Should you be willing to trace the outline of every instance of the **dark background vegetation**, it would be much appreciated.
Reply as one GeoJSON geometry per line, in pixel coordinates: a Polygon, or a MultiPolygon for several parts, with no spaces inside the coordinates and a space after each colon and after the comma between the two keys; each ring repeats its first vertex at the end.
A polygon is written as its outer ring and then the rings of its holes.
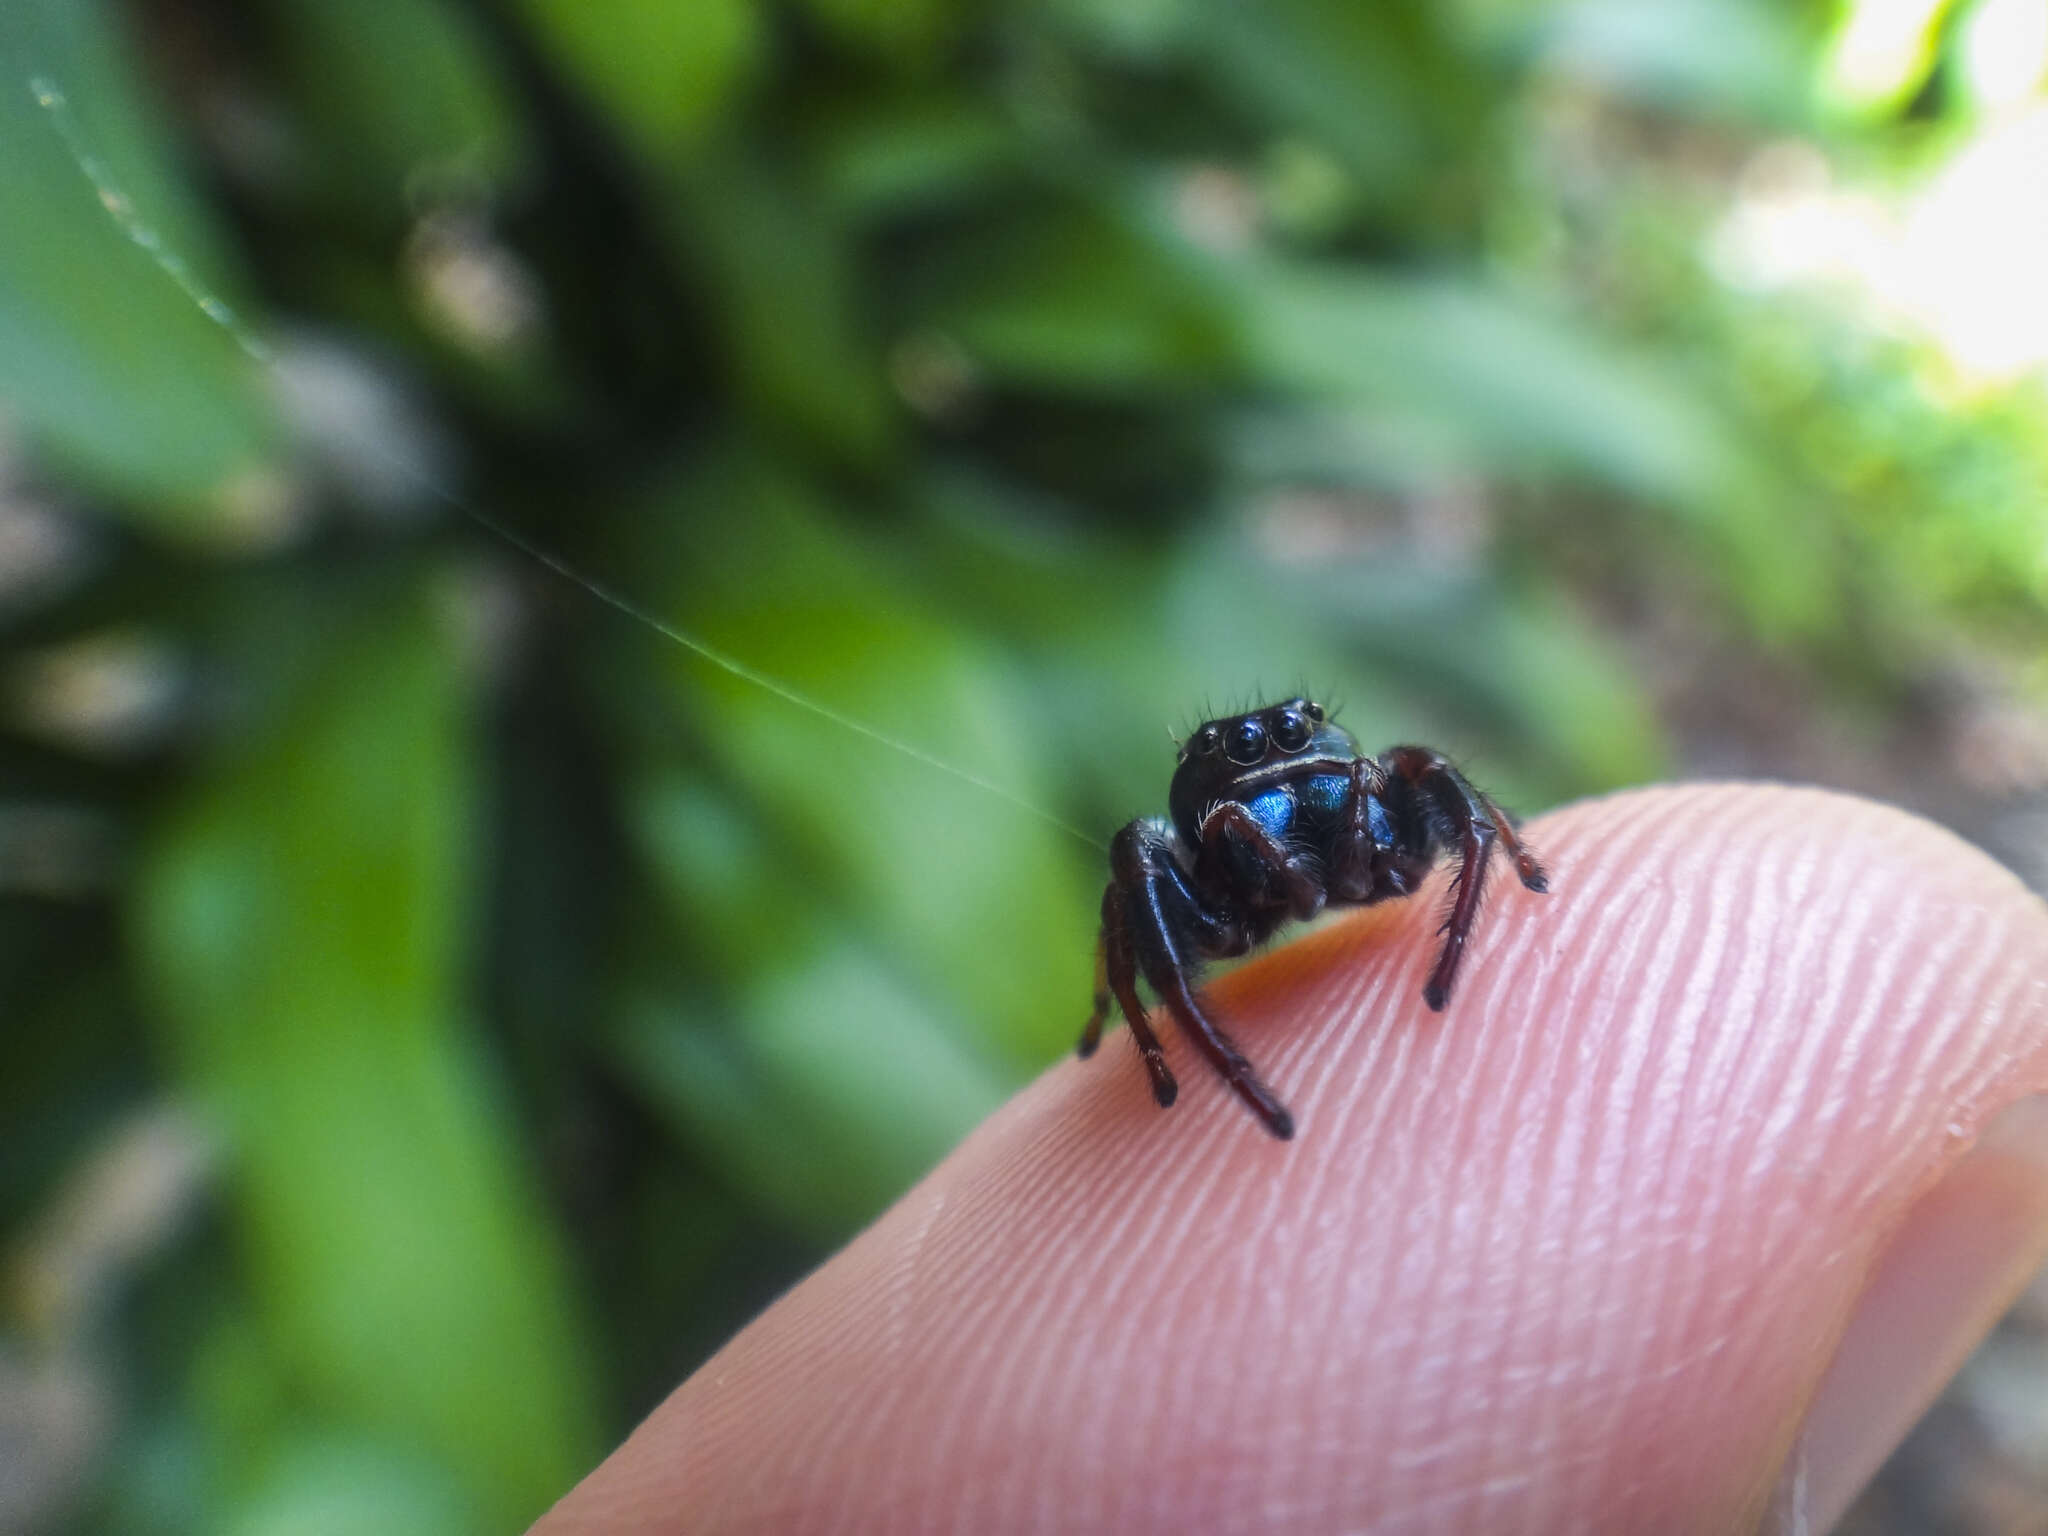
{"type": "MultiPolygon", "coordinates": [[[[479,527],[450,494],[734,657],[1098,836],[1163,802],[1172,731],[1225,703],[1302,686],[1336,698],[1365,744],[1439,743],[1521,810],[1668,775],[1769,774],[1878,793],[1943,819],[2041,883],[2048,870],[2048,442],[2038,370],[1982,377],[1847,283],[1765,282],[1739,259],[1742,230],[1828,190],[1895,207],[2042,94],[1986,102],[1966,67],[1971,36],[2034,0],[1956,6],[1616,0],[985,0],[248,0],[8,0],[0,31],[0,1530],[490,1532],[532,1517],[735,1328],[1073,1040],[1087,1004],[1101,854],[1028,813],[716,670],[479,527]],[[194,298],[229,307],[256,360],[194,298]]],[[[2047,1452],[2039,1301],[2023,1308],[1851,1518],[1856,1530],[2039,1529],[2047,1452]]]]}

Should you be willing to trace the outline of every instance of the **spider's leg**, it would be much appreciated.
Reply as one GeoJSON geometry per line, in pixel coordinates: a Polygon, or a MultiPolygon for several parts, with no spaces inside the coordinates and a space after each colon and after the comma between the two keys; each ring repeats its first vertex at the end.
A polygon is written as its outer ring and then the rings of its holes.
{"type": "MultiPolygon", "coordinates": [[[[1284,1139],[1293,1135],[1293,1119],[1230,1039],[1207,1016],[1194,995],[1191,976],[1199,960],[1187,952],[1198,947],[1211,955],[1241,952],[1247,946],[1242,930],[1234,923],[1204,908],[1162,836],[1145,837],[1138,825],[1119,835],[1112,849],[1112,864],[1126,898],[1124,921],[1139,967],[1170,1013],[1228,1085],[1275,1136],[1284,1139]]],[[[1128,1016],[1136,1004],[1135,989],[1117,991],[1128,1016]]],[[[1111,983],[1118,981],[1112,964],[1111,983]]]]}
{"type": "Polygon", "coordinates": [[[1103,1026],[1111,1000],[1107,966],[1108,932],[1112,908],[1115,903],[1115,890],[1113,886],[1105,890],[1103,924],[1098,936],[1094,990],[1092,1008],[1077,1047],[1077,1055],[1084,1059],[1092,1055],[1099,1045],[1103,1026]]]}
{"type": "Polygon", "coordinates": [[[1136,990],[1136,960],[1124,914],[1126,888],[1114,878],[1105,890],[1096,1005],[1081,1038],[1078,1054],[1086,1058],[1096,1048],[1107,1009],[1108,994],[1113,994],[1119,1004],[1148,1073],[1155,1099],[1162,1107],[1170,1107],[1177,1097],[1178,1085],[1165,1060],[1164,1052],[1136,990]]]}
{"type": "Polygon", "coordinates": [[[1487,796],[1451,768],[1450,772],[1460,785],[1462,794],[1475,800],[1484,813],[1514,865],[1519,879],[1526,888],[1537,893],[1548,892],[1548,876],[1542,865],[1531,850],[1523,843],[1513,819],[1487,796]]]}
{"type": "Polygon", "coordinates": [[[1483,818],[1513,862],[1520,881],[1531,891],[1542,893],[1548,890],[1548,876],[1534,854],[1522,841],[1513,819],[1446,759],[1429,749],[1411,748],[1396,749],[1424,758],[1423,775],[1434,780],[1439,801],[1455,821],[1483,818]]]}
{"type": "Polygon", "coordinates": [[[1340,809],[1340,822],[1327,840],[1325,877],[1329,898],[1334,901],[1369,903],[1410,894],[1428,866],[1425,858],[1405,852],[1387,804],[1388,781],[1384,767],[1368,756],[1351,762],[1346,795],[1340,809]]]}
{"type": "Polygon", "coordinates": [[[1450,910],[1443,925],[1444,945],[1423,994],[1429,1008],[1440,1011],[1447,1003],[1468,938],[1479,910],[1487,869],[1496,839],[1507,847],[1523,884],[1536,892],[1547,889],[1547,878],[1533,854],[1523,845],[1506,816],[1441,755],[1424,747],[1396,747],[1383,756],[1388,767],[1417,794],[1439,835],[1457,844],[1459,858],[1450,910]]]}
{"type": "Polygon", "coordinates": [[[1147,977],[1179,1025],[1191,1037],[1219,1075],[1277,1139],[1292,1138],[1294,1127],[1292,1116],[1228,1036],[1209,1019],[1191,989],[1182,962],[1166,942],[1156,968],[1148,966],[1147,977]]]}
{"type": "Polygon", "coordinates": [[[1262,825],[1242,803],[1228,799],[1215,806],[1203,820],[1200,831],[1203,857],[1213,866],[1230,867],[1230,859],[1248,857],[1263,871],[1268,889],[1282,898],[1290,916],[1301,922],[1312,918],[1322,909],[1326,895],[1322,885],[1304,865],[1302,859],[1262,825]]]}

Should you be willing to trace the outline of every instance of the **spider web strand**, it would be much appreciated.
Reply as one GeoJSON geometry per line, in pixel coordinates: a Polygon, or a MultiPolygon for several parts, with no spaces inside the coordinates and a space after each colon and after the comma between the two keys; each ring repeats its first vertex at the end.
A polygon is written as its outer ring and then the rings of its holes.
{"type": "MultiPolygon", "coordinates": [[[[370,443],[365,448],[425,493],[605,605],[712,666],[799,709],[988,795],[1098,851],[1106,846],[1100,840],[997,783],[823,703],[703,641],[574,566],[514,528],[485,512],[396,453],[385,454],[370,443]]],[[[220,296],[207,287],[150,223],[144,220],[102,159],[93,153],[62,89],[46,75],[30,76],[27,88],[109,218],[206,318],[223,330],[252,361],[273,374],[280,364],[276,353],[220,296]]]]}

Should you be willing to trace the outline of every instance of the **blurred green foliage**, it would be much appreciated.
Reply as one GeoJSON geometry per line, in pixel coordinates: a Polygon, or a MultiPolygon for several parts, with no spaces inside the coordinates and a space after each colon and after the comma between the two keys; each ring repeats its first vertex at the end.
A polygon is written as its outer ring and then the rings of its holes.
{"type": "MultiPolygon", "coordinates": [[[[1669,727],[1611,614],[1671,605],[1877,710],[1917,685],[1932,640],[2039,656],[2048,609],[2040,401],[2025,391],[1950,411],[1914,383],[1915,353],[1808,303],[1731,292],[1698,255],[1743,157],[1772,134],[1832,132],[1808,104],[1832,9],[1734,0],[975,3],[355,0],[13,0],[0,19],[0,396],[27,449],[0,501],[0,1219],[21,1254],[0,1320],[0,1394],[77,1369],[110,1405],[80,1445],[44,1445],[21,1515],[87,1531],[496,1530],[530,1517],[773,1290],[860,1225],[1074,1035],[1087,1001],[1101,855],[1007,802],[707,665],[465,519],[465,502],[749,666],[1100,836],[1163,802],[1171,731],[1228,702],[1296,685],[1336,694],[1368,748],[1410,737],[1449,747],[1524,809],[1666,772],[1669,727]],[[195,1154],[196,1205],[150,1242],[52,1216],[134,1118],[169,1102],[195,1154]],[[229,307],[255,357],[196,300],[229,307]]],[[[1947,107],[1925,89],[1844,141],[1903,162],[1947,107]]]]}

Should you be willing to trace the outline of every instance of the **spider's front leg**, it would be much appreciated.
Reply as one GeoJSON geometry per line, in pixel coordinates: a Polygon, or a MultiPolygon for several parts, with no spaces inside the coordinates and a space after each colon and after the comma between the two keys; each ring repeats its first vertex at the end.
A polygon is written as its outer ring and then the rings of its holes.
{"type": "Polygon", "coordinates": [[[1326,892],[1303,859],[1270,831],[1239,801],[1225,800],[1211,809],[1200,824],[1202,864],[1197,867],[1197,879],[1220,877],[1248,902],[1259,899],[1283,909],[1296,921],[1312,920],[1323,908],[1326,892]]]}
{"type": "MultiPolygon", "coordinates": [[[[1136,981],[1141,972],[1175,1019],[1227,1083],[1276,1137],[1291,1137],[1293,1120],[1226,1035],[1208,1019],[1192,990],[1201,959],[1241,953],[1249,946],[1242,928],[1229,914],[1212,911],[1198,898],[1176,856],[1172,836],[1162,824],[1140,820],[1127,825],[1111,843],[1111,880],[1104,896],[1101,983],[1119,1004],[1150,1075],[1156,1099],[1164,1106],[1172,1104],[1178,1090],[1137,992],[1136,981]]],[[[1108,999],[1098,990],[1097,1008],[1082,1036],[1081,1053],[1086,1056],[1098,1040],[1108,999]]]]}
{"type": "Polygon", "coordinates": [[[1078,1045],[1077,1055],[1085,1060],[1098,1048],[1112,993],[1118,999],[1151,1080],[1155,1099],[1163,1107],[1169,1107],[1177,1100],[1178,1084],[1165,1062],[1163,1049],[1135,995],[1135,959],[1125,920],[1126,890],[1115,874],[1104,892],[1098,950],[1096,987],[1092,1010],[1078,1045]]]}
{"type": "Polygon", "coordinates": [[[1368,904],[1411,894],[1427,874],[1431,863],[1428,851],[1403,845],[1387,803],[1387,771],[1370,756],[1352,761],[1338,823],[1327,839],[1325,876],[1330,900],[1368,904]]]}
{"type": "Polygon", "coordinates": [[[1434,835],[1457,846],[1459,861],[1451,907],[1442,928],[1445,944],[1423,994],[1429,1008],[1440,1012],[1447,1002],[1471,930],[1478,913],[1488,865],[1496,839],[1507,849],[1523,886],[1540,893],[1548,890],[1547,876],[1532,852],[1523,844],[1508,817],[1441,754],[1426,748],[1405,745],[1383,754],[1386,767],[1414,796],[1434,835]]]}

